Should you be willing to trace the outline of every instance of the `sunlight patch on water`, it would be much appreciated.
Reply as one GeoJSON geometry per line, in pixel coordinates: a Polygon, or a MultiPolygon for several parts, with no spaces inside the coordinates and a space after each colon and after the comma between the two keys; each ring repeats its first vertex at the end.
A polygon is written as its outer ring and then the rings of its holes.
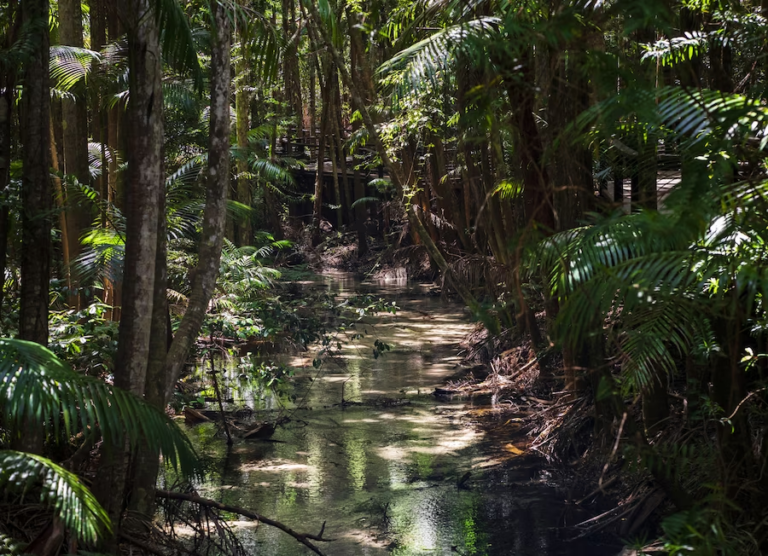
{"type": "MultiPolygon", "coordinates": [[[[553,533],[563,509],[560,496],[542,486],[522,486],[530,480],[529,472],[499,471],[499,464],[517,456],[503,448],[510,440],[492,438],[461,425],[469,410],[460,402],[438,402],[429,394],[458,371],[457,345],[473,328],[465,312],[439,298],[413,298],[406,289],[393,287],[374,289],[340,276],[323,278],[331,291],[352,292],[355,288],[368,293],[387,295],[403,308],[398,313],[366,317],[357,330],[369,334],[343,347],[340,364],[325,364],[318,370],[313,368],[314,352],[286,356],[283,362],[296,370],[296,376],[275,392],[242,384],[236,392],[256,411],[256,420],[270,420],[277,414],[291,417],[276,430],[271,442],[238,440],[230,453],[213,423],[188,428],[195,447],[215,464],[199,491],[222,502],[248,508],[280,521],[297,531],[316,533],[327,520],[325,535],[338,541],[322,545],[324,553],[335,556],[411,556],[461,554],[476,556],[603,556],[607,553],[589,545],[559,542],[553,533]],[[393,349],[374,359],[373,343],[376,338],[391,345],[393,349]],[[457,488],[457,482],[469,469],[475,469],[466,490],[457,488]],[[360,404],[341,407],[343,383],[344,400],[360,404]]],[[[245,520],[231,522],[240,532],[249,553],[273,556],[305,556],[305,548],[280,531],[245,520]]]]}
{"type": "Polygon", "coordinates": [[[275,461],[273,462],[263,462],[256,464],[249,463],[240,465],[240,470],[244,472],[252,471],[265,472],[281,472],[297,470],[308,471],[312,466],[288,461],[275,461]]]}

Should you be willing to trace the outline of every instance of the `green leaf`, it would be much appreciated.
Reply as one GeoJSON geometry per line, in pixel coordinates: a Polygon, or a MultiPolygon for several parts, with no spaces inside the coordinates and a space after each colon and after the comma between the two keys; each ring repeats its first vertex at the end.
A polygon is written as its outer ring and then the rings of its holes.
{"type": "Polygon", "coordinates": [[[28,497],[32,492],[40,491],[39,503],[53,511],[55,515],[77,539],[94,545],[104,533],[110,532],[112,528],[108,515],[93,495],[83,484],[77,476],[49,460],[37,455],[13,451],[3,450],[0,453],[0,491],[4,492],[6,497],[12,493],[28,497]]]}

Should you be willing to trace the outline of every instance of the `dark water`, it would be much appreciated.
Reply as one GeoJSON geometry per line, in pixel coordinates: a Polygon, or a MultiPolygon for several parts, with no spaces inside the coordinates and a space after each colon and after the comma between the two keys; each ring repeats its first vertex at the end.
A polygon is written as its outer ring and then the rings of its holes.
{"type": "MultiPolygon", "coordinates": [[[[233,395],[264,419],[279,413],[292,419],[274,433],[273,442],[238,440],[228,454],[224,440],[210,424],[187,429],[199,451],[211,462],[211,475],[199,488],[202,495],[253,510],[280,521],[297,531],[316,533],[326,521],[325,537],[337,539],[320,547],[327,555],[466,555],[597,556],[617,554],[618,549],[586,540],[570,541],[564,527],[591,517],[564,503],[564,494],[543,484],[539,463],[519,456],[519,450],[501,433],[489,438],[466,424],[473,402],[438,402],[428,393],[461,370],[458,343],[472,327],[463,307],[398,286],[359,284],[342,275],[325,278],[330,289],[343,295],[351,290],[378,294],[397,301],[399,313],[366,318],[367,337],[345,346],[341,363],[324,365],[319,372],[312,367],[312,352],[285,360],[298,370],[294,381],[278,389],[277,395],[258,385],[237,383],[235,369],[225,395],[233,395]],[[392,345],[394,349],[375,360],[371,352],[376,337],[392,345]],[[345,400],[363,403],[341,408],[342,385],[345,400]],[[456,484],[469,471],[466,490],[456,484]]],[[[275,556],[309,554],[308,550],[281,531],[243,520],[234,524],[249,552],[275,556]]]]}

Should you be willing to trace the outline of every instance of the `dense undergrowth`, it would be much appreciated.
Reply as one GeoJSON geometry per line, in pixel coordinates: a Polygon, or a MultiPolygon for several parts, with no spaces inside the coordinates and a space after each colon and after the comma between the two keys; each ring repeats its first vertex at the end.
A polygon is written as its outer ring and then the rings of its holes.
{"type": "MultiPolygon", "coordinates": [[[[135,537],[136,515],[153,516],[160,456],[189,480],[196,472],[187,441],[164,412],[189,362],[226,355],[271,387],[292,377],[268,358],[276,352],[322,347],[317,366],[341,347],[338,331],[369,311],[395,310],[375,298],[336,300],[313,286],[291,284],[305,268],[339,267],[383,280],[426,279],[463,302],[482,326],[477,384],[454,386],[489,393],[498,407],[519,413],[532,450],[563,469],[563,482],[577,481],[572,498],[581,505],[612,497],[615,505],[581,527],[580,535],[611,530],[629,544],[677,555],[753,555],[768,553],[768,395],[768,205],[767,2],[733,1],[304,0],[213,2],[194,0],[26,0],[0,3],[0,328],[0,375],[0,481],[12,497],[3,510],[19,519],[2,530],[2,542],[18,553],[18,535],[38,554],[95,547],[113,553],[135,537]],[[41,504],[21,503],[30,491],[41,504]]],[[[178,409],[201,393],[194,390],[172,400],[178,409]]],[[[317,536],[297,535],[309,549],[317,536]]]]}

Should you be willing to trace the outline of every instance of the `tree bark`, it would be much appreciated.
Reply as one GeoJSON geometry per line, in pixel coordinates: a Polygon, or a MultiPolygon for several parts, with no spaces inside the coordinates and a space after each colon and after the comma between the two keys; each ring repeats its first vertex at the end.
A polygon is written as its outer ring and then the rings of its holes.
{"type": "MultiPolygon", "coordinates": [[[[107,134],[107,147],[111,155],[107,169],[106,198],[109,202],[121,210],[124,208],[123,181],[118,171],[118,165],[117,154],[120,150],[120,142],[123,126],[123,109],[120,105],[108,109],[106,114],[107,134]]],[[[111,282],[107,280],[105,284],[104,302],[113,308],[108,311],[109,318],[114,321],[119,321],[121,316],[122,294],[122,281],[111,282]]],[[[107,24],[108,40],[115,42],[124,33],[122,24],[117,16],[117,6],[111,2],[105,2],[107,24]]]]}
{"type": "MultiPolygon", "coordinates": [[[[64,158],[63,170],[65,174],[75,177],[79,183],[89,185],[90,179],[88,156],[88,142],[86,89],[84,83],[79,83],[74,90],[75,99],[62,98],[62,128],[63,132],[62,143],[64,158]]],[[[87,206],[76,191],[65,191],[64,209],[67,213],[66,223],[68,227],[67,233],[69,261],[70,266],[80,253],[80,239],[84,231],[91,225],[92,217],[87,206]]],[[[83,32],[81,4],[80,0],[59,0],[59,37],[61,45],[83,48],[83,32]]],[[[70,276],[73,290],[69,292],[68,299],[70,306],[80,308],[85,298],[78,294],[78,282],[68,265],[64,270],[70,276]]]]}
{"type": "MultiPolygon", "coordinates": [[[[249,172],[248,157],[248,132],[250,128],[249,113],[250,96],[248,92],[246,79],[247,73],[245,38],[241,33],[240,41],[241,45],[241,54],[240,61],[237,65],[236,73],[239,78],[237,89],[235,94],[237,143],[241,155],[237,162],[237,201],[249,207],[251,206],[251,180],[245,175],[249,172]]],[[[251,245],[253,237],[250,218],[245,222],[241,223],[238,229],[237,246],[251,245]]]]}
{"type": "MultiPolygon", "coordinates": [[[[148,364],[144,399],[149,404],[161,410],[166,406],[165,388],[166,380],[166,359],[169,346],[168,337],[170,330],[167,291],[168,278],[167,267],[167,238],[165,204],[165,195],[160,195],[159,200],[157,247],[155,271],[155,285],[148,364]]],[[[152,449],[144,442],[136,453],[133,464],[134,474],[132,483],[131,496],[128,507],[142,523],[150,522],[155,512],[155,490],[160,464],[156,451],[152,449]]]]}
{"type": "Polygon", "coordinates": [[[638,132],[639,138],[638,156],[635,161],[635,168],[631,180],[631,192],[632,210],[636,211],[641,209],[654,210],[658,209],[657,174],[657,140],[654,134],[648,134],[647,138],[643,138],[642,133],[638,132]]]}
{"type": "Polygon", "coordinates": [[[211,74],[211,108],[208,165],[206,189],[206,203],[203,216],[203,227],[197,267],[187,308],[168,353],[166,369],[165,400],[169,399],[204,319],[210,299],[214,290],[219,269],[226,219],[226,200],[229,183],[230,165],[229,149],[230,145],[230,61],[231,38],[230,21],[223,7],[217,2],[212,2],[213,28],[211,74]]]}
{"type": "MultiPolygon", "coordinates": [[[[52,199],[48,134],[50,126],[49,55],[48,17],[49,0],[30,0],[22,3],[22,19],[28,30],[29,56],[24,67],[21,112],[22,127],[21,132],[23,172],[21,197],[22,245],[20,268],[21,278],[19,328],[19,338],[47,345],[51,246],[51,221],[52,199]]],[[[24,434],[13,438],[12,445],[17,449],[38,454],[42,453],[44,440],[43,431],[33,427],[25,427],[24,434]]]]}
{"type": "MultiPolygon", "coordinates": [[[[16,99],[15,91],[16,73],[15,67],[0,68],[0,195],[4,200],[10,179],[13,123],[13,109],[16,99]]],[[[0,208],[0,276],[5,276],[5,271],[7,260],[8,236],[10,225],[10,212],[6,202],[0,208]]],[[[16,29],[20,21],[20,17],[18,4],[14,0],[8,11],[9,20],[3,48],[8,49],[14,44],[16,36],[16,29]]],[[[4,298],[4,288],[0,287],[0,313],[1,315],[4,298]]]]}
{"type": "MultiPolygon", "coordinates": [[[[125,22],[128,34],[130,91],[128,126],[128,175],[125,206],[126,220],[126,237],[123,282],[123,303],[115,370],[115,385],[138,396],[144,395],[148,362],[154,303],[160,195],[164,195],[163,144],[162,62],[159,31],[152,0],[127,0],[125,22]]],[[[119,530],[127,476],[127,445],[107,447],[102,452],[101,469],[94,486],[94,491],[114,524],[116,534],[119,530]]],[[[107,551],[114,547],[115,537],[105,539],[107,551]]]]}
{"type": "Polygon", "coordinates": [[[49,62],[49,45],[48,24],[49,0],[26,0],[22,6],[24,22],[30,26],[30,55],[25,68],[21,113],[22,128],[21,133],[23,147],[22,152],[23,171],[22,176],[22,240],[19,338],[46,345],[48,340],[48,318],[51,247],[51,226],[52,196],[50,174],[49,137],[50,117],[49,62]]]}
{"type": "Polygon", "coordinates": [[[303,108],[298,53],[298,42],[300,37],[297,33],[295,21],[295,5],[294,0],[282,0],[282,24],[285,38],[288,42],[284,56],[284,83],[285,99],[289,112],[289,116],[293,116],[296,127],[296,137],[302,136],[303,120],[303,108]]]}
{"type": "Polygon", "coordinates": [[[332,82],[331,78],[332,62],[329,61],[324,80],[320,84],[322,101],[320,130],[319,131],[317,155],[316,160],[317,165],[314,196],[313,213],[312,243],[317,246],[320,242],[320,225],[322,218],[323,188],[325,152],[330,119],[329,113],[331,92],[329,88],[332,82]]]}
{"type": "MultiPolygon", "coordinates": [[[[352,10],[348,7],[346,12],[349,29],[350,39],[350,68],[352,76],[356,80],[362,79],[363,72],[362,68],[365,64],[362,39],[360,30],[353,22],[352,10]]],[[[357,253],[359,258],[368,251],[367,233],[366,230],[367,210],[364,203],[359,203],[354,209],[353,215],[358,237],[358,242],[357,253]]],[[[358,169],[353,157],[353,175],[354,189],[353,200],[357,200],[366,196],[365,188],[358,169]]],[[[354,125],[355,131],[361,125],[357,121],[354,125]]]]}

